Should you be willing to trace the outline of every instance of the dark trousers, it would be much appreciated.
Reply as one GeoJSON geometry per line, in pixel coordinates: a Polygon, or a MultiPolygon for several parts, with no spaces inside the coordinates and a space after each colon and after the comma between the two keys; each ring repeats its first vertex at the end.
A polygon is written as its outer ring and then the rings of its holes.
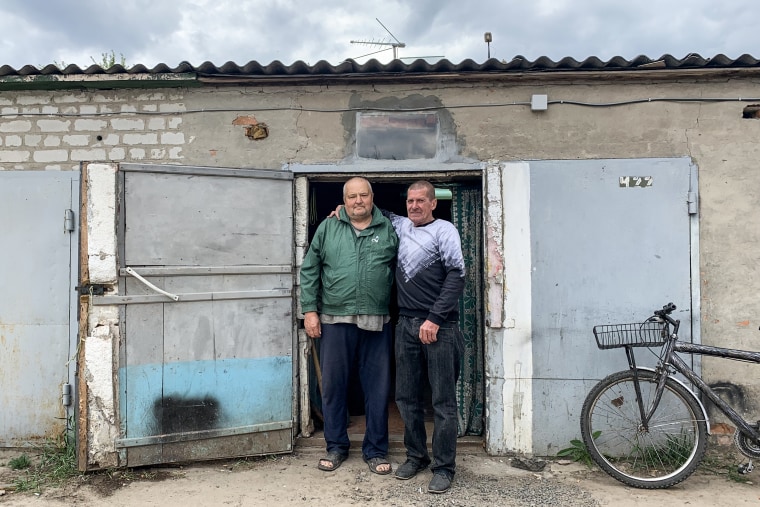
{"type": "Polygon", "coordinates": [[[384,457],[388,454],[388,405],[391,381],[390,376],[391,341],[390,323],[384,325],[382,331],[376,332],[363,330],[352,324],[321,324],[320,359],[322,374],[322,408],[324,420],[324,436],[326,443],[327,452],[336,452],[344,456],[348,455],[350,444],[347,430],[348,422],[347,396],[352,369],[356,363],[358,375],[364,395],[366,429],[361,451],[365,458],[384,457]]]}
{"type": "Polygon", "coordinates": [[[423,382],[427,373],[431,390],[434,419],[434,425],[432,442],[433,460],[431,470],[443,472],[450,478],[454,476],[457,438],[457,410],[456,387],[463,347],[462,335],[456,322],[445,322],[438,331],[436,342],[426,345],[419,340],[419,329],[425,319],[400,316],[396,330],[395,352],[396,362],[396,400],[404,425],[404,442],[408,458],[424,466],[431,463],[427,447],[427,435],[424,421],[423,382]]]}

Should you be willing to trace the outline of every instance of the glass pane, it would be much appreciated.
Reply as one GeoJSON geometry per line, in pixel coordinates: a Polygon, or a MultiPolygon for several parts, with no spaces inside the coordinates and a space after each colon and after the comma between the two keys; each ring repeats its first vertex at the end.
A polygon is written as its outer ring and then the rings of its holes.
{"type": "Polygon", "coordinates": [[[381,160],[425,159],[435,158],[439,128],[438,115],[434,113],[358,113],[357,120],[357,157],[381,160]]]}

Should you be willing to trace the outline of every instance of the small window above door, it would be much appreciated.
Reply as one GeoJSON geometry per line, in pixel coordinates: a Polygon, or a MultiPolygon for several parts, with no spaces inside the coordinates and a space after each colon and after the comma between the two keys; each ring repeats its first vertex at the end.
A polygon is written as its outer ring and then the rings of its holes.
{"type": "Polygon", "coordinates": [[[356,151],[359,158],[378,160],[432,159],[436,157],[439,132],[439,119],[437,113],[389,112],[374,112],[372,113],[357,113],[356,151]]]}

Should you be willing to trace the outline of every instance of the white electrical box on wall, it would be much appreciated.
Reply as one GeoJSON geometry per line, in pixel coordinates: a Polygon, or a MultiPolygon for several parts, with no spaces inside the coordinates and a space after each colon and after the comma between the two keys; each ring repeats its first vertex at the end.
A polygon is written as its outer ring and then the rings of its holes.
{"type": "Polygon", "coordinates": [[[531,111],[543,111],[547,110],[548,106],[548,95],[543,94],[541,95],[537,95],[533,94],[531,100],[531,111]]]}

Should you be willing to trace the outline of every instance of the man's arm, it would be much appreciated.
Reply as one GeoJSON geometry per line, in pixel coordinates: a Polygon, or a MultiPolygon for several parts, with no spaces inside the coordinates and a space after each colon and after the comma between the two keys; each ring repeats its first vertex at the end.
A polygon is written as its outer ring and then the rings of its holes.
{"type": "Polygon", "coordinates": [[[430,311],[427,319],[440,324],[447,320],[449,314],[457,309],[459,299],[463,292],[464,288],[464,271],[457,267],[447,267],[447,273],[436,301],[430,311]]]}
{"type": "Polygon", "coordinates": [[[437,332],[441,324],[447,319],[449,314],[456,309],[459,303],[459,299],[464,290],[465,280],[465,270],[460,238],[457,229],[452,226],[442,230],[438,240],[438,245],[441,261],[446,271],[446,275],[437,298],[428,315],[427,319],[420,328],[420,339],[422,343],[428,344],[437,341],[437,332]]]}
{"type": "MultiPolygon", "coordinates": [[[[376,205],[375,205],[384,217],[390,220],[394,228],[397,229],[398,225],[398,220],[406,217],[402,217],[390,211],[383,209],[376,205]]],[[[339,204],[328,216],[328,218],[340,218],[340,210],[345,207],[343,204],[339,204]]]]}
{"type": "Polygon", "coordinates": [[[321,327],[318,312],[318,302],[321,286],[322,254],[322,243],[324,236],[324,223],[322,223],[316,231],[300,269],[301,307],[304,317],[304,325],[307,335],[312,338],[317,338],[321,336],[321,327]]]}
{"type": "Polygon", "coordinates": [[[425,344],[429,344],[437,341],[437,332],[441,325],[446,319],[441,316],[446,315],[458,305],[459,298],[463,291],[464,285],[464,273],[459,269],[450,269],[447,274],[438,297],[426,320],[420,327],[420,341],[425,344]]]}

